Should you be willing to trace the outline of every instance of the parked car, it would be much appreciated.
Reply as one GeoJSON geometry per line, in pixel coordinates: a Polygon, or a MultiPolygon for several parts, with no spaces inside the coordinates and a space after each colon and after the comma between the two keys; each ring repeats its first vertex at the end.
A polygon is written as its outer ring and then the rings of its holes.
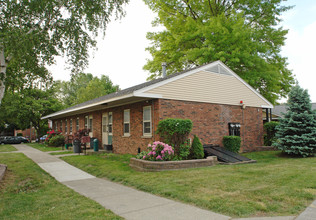
{"type": "Polygon", "coordinates": [[[20,143],[29,143],[29,139],[21,136],[17,136],[16,138],[22,142],[20,143]]]}
{"type": "Polygon", "coordinates": [[[21,139],[14,136],[5,136],[0,139],[0,144],[20,144],[22,142],[21,139]]]}
{"type": "MultiPolygon", "coordinates": [[[[45,136],[40,137],[40,142],[44,142],[46,140],[47,136],[48,135],[43,135],[45,136]]],[[[38,139],[35,140],[38,142],[38,139]]]]}

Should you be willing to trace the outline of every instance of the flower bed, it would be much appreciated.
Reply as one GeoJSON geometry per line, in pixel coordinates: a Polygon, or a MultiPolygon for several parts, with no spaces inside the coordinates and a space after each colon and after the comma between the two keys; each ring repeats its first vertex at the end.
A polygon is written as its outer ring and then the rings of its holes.
{"type": "Polygon", "coordinates": [[[140,159],[132,158],[131,157],[129,166],[138,171],[144,171],[151,172],[167,170],[175,170],[180,169],[193,168],[211,166],[218,164],[217,157],[215,156],[210,156],[205,159],[186,160],[178,161],[149,161],[140,159]]]}

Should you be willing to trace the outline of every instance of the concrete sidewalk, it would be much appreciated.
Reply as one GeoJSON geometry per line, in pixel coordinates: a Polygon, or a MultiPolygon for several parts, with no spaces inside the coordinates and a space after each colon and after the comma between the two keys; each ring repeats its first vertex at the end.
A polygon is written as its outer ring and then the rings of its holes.
{"type": "Polygon", "coordinates": [[[144,219],[171,219],[175,220],[180,219],[203,219],[226,220],[231,219],[230,217],[218,214],[213,212],[177,202],[147,193],[143,192],[109,181],[95,177],[63,161],[58,158],[23,144],[21,145],[14,145],[14,147],[31,159],[36,163],[44,170],[52,176],[58,181],[79,193],[94,200],[107,209],[111,209],[114,213],[127,219],[135,219],[139,220],[144,219]]]}
{"type": "MultiPolygon", "coordinates": [[[[174,220],[181,219],[192,219],[227,220],[233,218],[205,210],[201,209],[194,206],[188,205],[140,191],[103,179],[97,178],[63,161],[56,156],[51,155],[28,146],[22,144],[20,145],[14,145],[14,147],[31,159],[58,181],[79,193],[97,202],[107,209],[109,209],[118,215],[128,219],[135,219],[139,220],[148,219],[170,219],[174,220]]],[[[297,217],[293,216],[267,217],[243,218],[233,220],[316,220],[316,200],[308,208],[297,217]]]]}

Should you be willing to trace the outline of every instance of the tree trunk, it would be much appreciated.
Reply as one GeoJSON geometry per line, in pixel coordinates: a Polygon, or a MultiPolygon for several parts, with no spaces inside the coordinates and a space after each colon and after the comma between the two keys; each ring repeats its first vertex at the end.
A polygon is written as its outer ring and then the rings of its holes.
{"type": "Polygon", "coordinates": [[[1,106],[1,102],[4,96],[5,88],[5,82],[4,84],[6,77],[6,69],[7,65],[4,54],[4,48],[0,46],[0,104],[1,106]]]}

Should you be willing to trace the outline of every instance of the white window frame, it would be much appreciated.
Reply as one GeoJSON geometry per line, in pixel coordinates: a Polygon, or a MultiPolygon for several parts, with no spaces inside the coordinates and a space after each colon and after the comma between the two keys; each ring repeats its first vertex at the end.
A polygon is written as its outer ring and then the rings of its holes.
{"type": "Polygon", "coordinates": [[[65,120],[65,134],[69,133],[68,132],[68,127],[67,122],[68,122],[66,118],[65,120]]]}
{"type": "Polygon", "coordinates": [[[89,128],[89,116],[88,115],[84,117],[84,128],[87,129],[89,128]]]}
{"type": "Polygon", "coordinates": [[[80,131],[79,130],[79,117],[77,117],[76,120],[76,132],[80,131]]]}
{"type": "Polygon", "coordinates": [[[93,117],[91,114],[88,118],[88,129],[91,131],[89,132],[93,132],[93,117]]]}
{"type": "Polygon", "coordinates": [[[108,114],[108,127],[109,135],[112,135],[113,133],[113,114],[114,113],[110,112],[108,114]],[[111,128],[111,133],[110,130],[110,126],[111,128]]]}
{"type": "Polygon", "coordinates": [[[69,126],[69,134],[72,134],[73,130],[73,121],[71,118],[69,122],[70,123],[69,126]]]}
{"type": "Polygon", "coordinates": [[[59,131],[58,130],[58,121],[56,119],[55,124],[55,132],[59,131]]]}
{"type": "Polygon", "coordinates": [[[143,136],[152,136],[152,117],[151,106],[147,106],[143,107],[143,136]],[[145,122],[149,122],[150,124],[150,131],[149,133],[145,133],[145,122]],[[145,120],[145,110],[149,110],[150,114],[150,118],[149,120],[145,120]]]}
{"type": "Polygon", "coordinates": [[[123,115],[123,132],[124,136],[130,136],[130,109],[125,109],[123,115]],[[125,124],[128,124],[129,130],[128,128],[129,132],[127,134],[125,131],[125,124]],[[129,118],[129,120],[125,119],[125,112],[128,112],[129,118]]]}
{"type": "Polygon", "coordinates": [[[60,131],[63,132],[62,126],[63,124],[61,119],[60,124],[60,131]]]}

